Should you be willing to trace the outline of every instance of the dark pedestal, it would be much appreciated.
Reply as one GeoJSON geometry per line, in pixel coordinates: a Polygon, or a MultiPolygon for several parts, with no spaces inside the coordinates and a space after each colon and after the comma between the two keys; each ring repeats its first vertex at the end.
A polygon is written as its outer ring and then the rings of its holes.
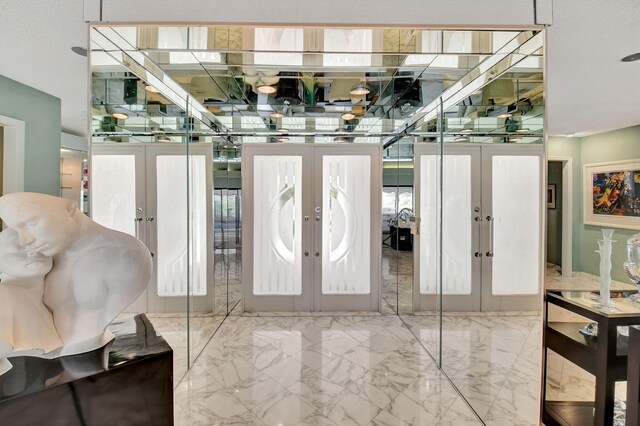
{"type": "Polygon", "coordinates": [[[144,315],[137,316],[116,322],[108,328],[117,338],[108,346],[92,352],[49,360],[31,357],[17,357],[8,359],[14,365],[10,371],[0,377],[0,425],[48,425],[173,425],[173,383],[172,350],[162,337],[157,335],[152,325],[144,315]]]}
{"type": "Polygon", "coordinates": [[[411,251],[413,248],[413,238],[410,228],[398,228],[394,226],[390,226],[390,234],[391,238],[390,243],[392,248],[401,251],[411,251]]]}

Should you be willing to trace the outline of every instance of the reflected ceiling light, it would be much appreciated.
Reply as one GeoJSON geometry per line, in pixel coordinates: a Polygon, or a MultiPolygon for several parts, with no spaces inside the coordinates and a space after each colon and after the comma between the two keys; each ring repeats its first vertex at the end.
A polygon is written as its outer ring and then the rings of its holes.
{"type": "Polygon", "coordinates": [[[355,118],[355,116],[354,114],[350,112],[347,112],[343,114],[341,116],[342,120],[349,121],[355,118]]]}
{"type": "Polygon", "coordinates": [[[343,137],[335,137],[333,140],[333,142],[338,143],[347,143],[347,139],[343,137]]]}
{"type": "Polygon", "coordinates": [[[145,90],[151,93],[160,93],[160,90],[155,87],[151,85],[146,85],[145,88],[145,90]]]}
{"type": "Polygon", "coordinates": [[[519,133],[526,133],[530,131],[530,129],[528,128],[520,128],[522,129],[517,129],[516,132],[519,133]]]}
{"type": "Polygon", "coordinates": [[[285,117],[283,116],[285,115],[279,112],[274,112],[270,114],[270,117],[276,119],[285,117]]]}
{"type": "Polygon", "coordinates": [[[350,92],[351,95],[360,96],[366,95],[370,93],[370,88],[367,84],[361,83],[353,87],[350,92]]]}
{"type": "Polygon", "coordinates": [[[453,140],[456,142],[464,142],[468,141],[468,138],[463,136],[464,137],[459,137],[453,140]]]}
{"type": "Polygon", "coordinates": [[[509,113],[505,113],[497,115],[497,118],[507,118],[512,117],[513,114],[509,113]]]}
{"type": "Polygon", "coordinates": [[[460,133],[469,133],[473,132],[473,129],[471,128],[465,128],[461,130],[460,129],[460,133]]]}
{"type": "Polygon", "coordinates": [[[274,94],[277,90],[278,89],[274,86],[270,85],[263,85],[265,84],[257,86],[257,90],[261,93],[269,95],[270,94],[274,94]]]}
{"type": "Polygon", "coordinates": [[[276,140],[281,143],[288,142],[289,142],[290,139],[286,137],[281,137],[276,140]]]}
{"type": "Polygon", "coordinates": [[[509,141],[513,142],[522,141],[522,138],[520,137],[511,137],[513,138],[509,138],[509,141]]]}
{"type": "Polygon", "coordinates": [[[635,61],[640,60],[640,53],[636,53],[629,55],[621,59],[622,62],[631,62],[635,61]]]}
{"type": "Polygon", "coordinates": [[[123,113],[113,113],[112,116],[117,119],[127,119],[128,117],[128,115],[123,113]]]}
{"type": "Polygon", "coordinates": [[[285,128],[278,128],[277,131],[281,133],[288,133],[289,131],[289,129],[285,128]]]}
{"type": "Polygon", "coordinates": [[[164,136],[166,137],[162,137],[158,138],[157,142],[167,143],[172,141],[168,138],[169,137],[164,136]]]}

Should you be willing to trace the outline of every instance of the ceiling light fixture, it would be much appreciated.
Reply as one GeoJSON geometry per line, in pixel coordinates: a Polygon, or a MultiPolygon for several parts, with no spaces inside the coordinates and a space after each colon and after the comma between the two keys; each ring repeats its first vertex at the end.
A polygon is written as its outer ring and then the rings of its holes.
{"type": "Polygon", "coordinates": [[[346,121],[354,120],[355,116],[354,114],[350,112],[346,112],[341,115],[341,118],[346,121]]]}
{"type": "Polygon", "coordinates": [[[81,56],[86,57],[87,57],[88,51],[87,53],[87,49],[84,48],[79,46],[73,46],[71,49],[73,52],[81,56]]]}
{"type": "Polygon", "coordinates": [[[281,133],[288,133],[289,131],[289,129],[285,128],[278,128],[277,131],[281,133]]]}
{"type": "Polygon", "coordinates": [[[333,142],[338,143],[347,143],[347,139],[343,137],[335,137],[333,140],[333,142]]]}
{"type": "Polygon", "coordinates": [[[165,137],[161,137],[156,141],[158,142],[167,143],[172,141],[169,138],[165,137]]]}
{"type": "Polygon", "coordinates": [[[128,117],[128,115],[123,113],[113,113],[112,116],[117,119],[127,119],[128,117]]]}
{"type": "Polygon", "coordinates": [[[265,84],[257,86],[257,90],[261,93],[269,95],[270,94],[274,94],[277,90],[278,89],[274,86],[270,85],[263,85],[265,84]]]}
{"type": "Polygon", "coordinates": [[[516,132],[519,133],[526,133],[530,131],[530,129],[528,128],[520,128],[522,129],[517,129],[516,132]]]}
{"type": "Polygon", "coordinates": [[[274,112],[270,114],[270,117],[276,119],[285,117],[283,116],[285,115],[279,112],[274,112]]]}
{"type": "Polygon", "coordinates": [[[622,62],[633,62],[639,60],[640,60],[640,53],[636,53],[629,55],[621,59],[622,62]]]}
{"type": "Polygon", "coordinates": [[[522,138],[520,137],[511,137],[513,138],[509,138],[510,143],[511,142],[515,142],[522,141],[522,138]]]}
{"type": "Polygon", "coordinates": [[[575,136],[575,133],[567,133],[566,136],[567,137],[571,138],[575,136]]]}
{"type": "Polygon", "coordinates": [[[151,85],[146,85],[145,88],[145,90],[151,93],[160,93],[160,90],[155,87],[151,85]]]}
{"type": "Polygon", "coordinates": [[[466,137],[459,137],[453,140],[456,142],[464,142],[468,141],[468,138],[466,137]]]}
{"type": "Polygon", "coordinates": [[[351,95],[360,96],[366,95],[370,93],[370,88],[367,84],[361,83],[353,87],[350,92],[351,95]]]}
{"type": "Polygon", "coordinates": [[[512,117],[513,114],[509,113],[504,113],[496,116],[498,117],[496,118],[507,118],[512,117]]]}
{"type": "Polygon", "coordinates": [[[473,132],[473,129],[471,128],[465,128],[461,130],[460,129],[460,133],[469,133],[473,132]]]}
{"type": "Polygon", "coordinates": [[[281,143],[288,142],[289,142],[290,139],[286,137],[281,137],[276,140],[281,143]]]}

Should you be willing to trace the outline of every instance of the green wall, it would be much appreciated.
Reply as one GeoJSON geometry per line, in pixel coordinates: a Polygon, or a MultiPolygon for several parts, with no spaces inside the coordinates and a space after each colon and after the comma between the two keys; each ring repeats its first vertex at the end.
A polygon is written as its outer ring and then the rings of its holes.
{"type": "MultiPolygon", "coordinates": [[[[598,163],[612,161],[640,159],[640,126],[627,128],[592,136],[581,138],[581,144],[582,164],[598,163]]],[[[599,256],[594,251],[597,247],[597,240],[602,237],[601,231],[602,227],[587,225],[582,225],[582,267],[585,272],[598,274],[599,256]]],[[[628,238],[639,231],[615,228],[614,239],[618,241],[613,245],[612,264],[612,278],[619,281],[628,282],[622,266],[626,259],[626,242],[628,238]]]]}
{"type": "MultiPolygon", "coordinates": [[[[595,251],[597,247],[597,240],[602,237],[601,231],[602,227],[583,224],[583,166],[587,164],[626,160],[640,159],[640,126],[631,127],[582,138],[550,138],[548,153],[549,157],[558,156],[570,156],[574,158],[573,169],[573,261],[574,271],[582,271],[593,274],[599,275],[599,256],[595,251]]],[[[616,228],[615,231],[612,258],[612,278],[619,281],[628,282],[622,266],[626,258],[626,242],[628,238],[639,231],[616,228]]]]}
{"type": "Polygon", "coordinates": [[[563,163],[558,161],[549,161],[548,166],[548,179],[547,183],[550,185],[555,185],[556,191],[555,195],[556,201],[556,208],[547,208],[547,262],[557,265],[562,265],[562,214],[563,210],[562,199],[562,173],[563,163]]]}
{"type": "Polygon", "coordinates": [[[10,117],[25,122],[25,174],[24,181],[25,191],[45,193],[58,196],[60,192],[60,185],[59,181],[61,126],[61,103],[59,99],[13,80],[0,76],[0,115],[10,117]]]}
{"type": "Polygon", "coordinates": [[[573,237],[572,246],[572,267],[573,271],[581,271],[582,229],[582,201],[581,190],[582,174],[581,151],[581,142],[579,138],[555,138],[551,137],[548,142],[548,157],[572,157],[572,177],[573,183],[572,206],[572,217],[573,226],[572,233],[573,237]]]}

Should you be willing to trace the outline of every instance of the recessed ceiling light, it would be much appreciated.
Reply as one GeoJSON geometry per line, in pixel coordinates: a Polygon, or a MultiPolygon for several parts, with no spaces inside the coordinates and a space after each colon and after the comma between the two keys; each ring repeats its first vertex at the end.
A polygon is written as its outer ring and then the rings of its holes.
{"type": "Polygon", "coordinates": [[[503,114],[497,115],[497,118],[505,118],[512,117],[512,114],[510,113],[505,113],[503,114]]]}
{"type": "Polygon", "coordinates": [[[517,129],[516,132],[519,133],[526,133],[530,131],[530,129],[528,128],[520,128],[522,129],[517,129]]]}
{"type": "Polygon", "coordinates": [[[350,92],[351,95],[362,96],[362,95],[366,95],[370,93],[370,87],[364,83],[360,83],[352,88],[350,92]]]}
{"type": "Polygon", "coordinates": [[[355,118],[355,116],[354,114],[350,112],[347,112],[343,114],[341,116],[342,120],[349,121],[355,118]]]}
{"type": "Polygon", "coordinates": [[[279,112],[274,112],[270,114],[270,117],[276,119],[284,117],[284,114],[283,114],[279,112]]]}
{"type": "Polygon", "coordinates": [[[277,131],[281,133],[288,133],[289,131],[289,129],[283,128],[278,128],[277,131]]]}
{"type": "Polygon", "coordinates": [[[569,137],[570,138],[575,136],[575,133],[568,133],[567,132],[566,137],[569,137]]]}
{"type": "Polygon", "coordinates": [[[629,55],[621,59],[622,62],[631,62],[635,61],[640,60],[640,53],[636,53],[629,55]]]}
{"type": "Polygon", "coordinates": [[[259,85],[261,86],[257,86],[257,90],[262,93],[267,94],[274,94],[277,90],[278,89],[274,86],[268,85],[259,85]]]}
{"type": "Polygon", "coordinates": [[[466,137],[459,137],[453,140],[456,142],[464,142],[468,141],[468,138],[466,137]]]}
{"type": "Polygon", "coordinates": [[[153,93],[160,93],[160,90],[155,87],[151,85],[146,85],[145,88],[146,91],[153,93]]]}
{"type": "Polygon", "coordinates": [[[128,115],[123,113],[113,113],[112,116],[117,119],[127,119],[128,117],[128,115]]]}

